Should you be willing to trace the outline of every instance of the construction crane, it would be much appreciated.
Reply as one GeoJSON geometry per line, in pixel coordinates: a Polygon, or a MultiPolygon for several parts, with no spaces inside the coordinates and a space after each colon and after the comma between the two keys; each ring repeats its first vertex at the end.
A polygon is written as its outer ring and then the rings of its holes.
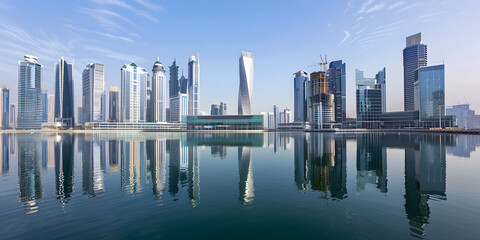
{"type": "Polygon", "coordinates": [[[320,57],[321,61],[316,63],[316,64],[309,66],[306,67],[310,67],[323,66],[323,71],[326,72],[328,63],[327,59],[327,55],[325,55],[325,62],[322,56],[321,54],[320,57]]]}

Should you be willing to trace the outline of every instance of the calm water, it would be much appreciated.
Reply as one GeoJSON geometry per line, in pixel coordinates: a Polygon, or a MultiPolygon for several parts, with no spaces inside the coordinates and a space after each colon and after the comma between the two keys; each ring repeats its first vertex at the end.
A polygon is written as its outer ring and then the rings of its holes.
{"type": "Polygon", "coordinates": [[[412,134],[373,134],[235,133],[194,134],[128,133],[124,134],[65,134],[57,135],[35,134],[2,134],[0,138],[2,158],[0,180],[0,238],[11,239],[105,238],[110,239],[133,238],[194,239],[301,239],[325,238],[346,239],[478,239],[480,235],[480,150],[480,136],[412,134]]]}

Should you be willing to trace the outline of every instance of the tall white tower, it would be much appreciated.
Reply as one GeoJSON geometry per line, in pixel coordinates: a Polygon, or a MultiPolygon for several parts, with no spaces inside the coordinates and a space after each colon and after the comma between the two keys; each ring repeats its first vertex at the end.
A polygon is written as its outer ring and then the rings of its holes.
{"type": "Polygon", "coordinates": [[[199,65],[199,61],[194,57],[196,56],[192,56],[189,58],[188,67],[188,91],[187,89],[188,95],[188,115],[199,115],[200,99],[200,88],[199,65]]]}
{"type": "Polygon", "coordinates": [[[238,110],[238,115],[247,115],[251,114],[251,102],[253,82],[254,70],[254,58],[253,53],[242,51],[241,55],[239,59],[239,66],[240,82],[239,87],[238,110]]]}
{"type": "Polygon", "coordinates": [[[152,79],[152,94],[151,99],[153,106],[153,122],[166,122],[166,81],[165,70],[162,63],[159,61],[155,61],[152,71],[153,72],[152,79]]]}

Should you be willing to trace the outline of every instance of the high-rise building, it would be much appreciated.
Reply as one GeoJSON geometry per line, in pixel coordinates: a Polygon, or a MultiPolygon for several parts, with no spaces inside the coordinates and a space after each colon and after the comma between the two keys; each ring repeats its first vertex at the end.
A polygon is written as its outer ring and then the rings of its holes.
{"type": "Polygon", "coordinates": [[[475,111],[470,109],[470,105],[468,104],[462,104],[458,105],[455,105],[450,107],[446,109],[446,114],[455,116],[456,118],[458,128],[463,128],[467,127],[468,119],[475,116],[475,111]]]}
{"type": "Polygon", "coordinates": [[[48,121],[48,108],[49,104],[48,99],[48,90],[44,89],[43,91],[42,89],[42,123],[47,123],[48,121]]]}
{"type": "Polygon", "coordinates": [[[247,115],[251,114],[252,89],[253,85],[254,71],[254,57],[253,53],[249,52],[242,51],[241,55],[239,59],[239,68],[240,82],[239,86],[238,109],[238,115],[247,115]]]}
{"type": "Polygon", "coordinates": [[[385,66],[382,70],[377,73],[375,78],[377,82],[378,87],[380,87],[382,91],[382,113],[385,113],[386,111],[386,70],[385,66]]]}
{"type": "Polygon", "coordinates": [[[106,118],[106,108],[105,104],[106,100],[105,89],[105,68],[103,64],[95,63],[88,63],[83,71],[83,94],[82,98],[83,116],[83,123],[90,122],[105,122],[106,118]]]}
{"type": "Polygon", "coordinates": [[[19,61],[18,88],[18,113],[17,128],[30,129],[40,129],[42,120],[42,103],[41,99],[42,83],[42,72],[43,66],[38,63],[38,58],[34,56],[24,55],[24,61],[19,61]]]}
{"type": "Polygon", "coordinates": [[[146,122],[147,100],[147,85],[146,87],[148,75],[147,72],[144,68],[138,66],[133,62],[128,65],[124,65],[121,69],[121,122],[131,122],[135,123],[140,122],[146,122]]]}
{"type": "Polygon", "coordinates": [[[335,121],[334,108],[334,103],[335,97],[333,93],[329,93],[329,82],[325,71],[317,71],[310,74],[310,87],[309,108],[311,119],[312,127],[313,129],[324,128],[324,126],[328,126],[335,121]]]}
{"type": "Polygon", "coordinates": [[[307,122],[307,116],[308,106],[307,104],[310,91],[309,90],[310,86],[308,74],[305,70],[300,70],[294,74],[295,78],[294,79],[294,122],[307,122]]]}
{"type": "Polygon", "coordinates": [[[356,98],[357,128],[380,128],[380,116],[384,109],[384,98],[383,100],[385,85],[385,79],[384,75],[385,71],[385,68],[376,75],[376,78],[364,78],[364,72],[356,69],[356,98]]]}
{"type": "Polygon", "coordinates": [[[119,120],[119,91],[117,86],[111,86],[109,90],[109,121],[112,122],[118,122],[119,120]]]}
{"type": "Polygon", "coordinates": [[[48,107],[47,118],[47,122],[52,123],[56,120],[54,118],[55,106],[55,95],[53,94],[48,94],[48,107]]]}
{"type": "Polygon", "coordinates": [[[275,128],[275,124],[274,126],[275,122],[274,114],[273,112],[269,112],[268,115],[268,129],[273,129],[275,128]]]}
{"type": "Polygon", "coordinates": [[[17,115],[16,106],[13,102],[11,105],[10,103],[10,107],[9,122],[9,127],[12,128],[16,128],[17,124],[17,115]]]}
{"type": "Polygon", "coordinates": [[[178,94],[180,90],[180,85],[178,76],[179,66],[176,65],[176,60],[174,60],[172,64],[169,68],[170,79],[169,82],[169,94],[170,98],[176,97],[178,94]]]}
{"type": "Polygon", "coordinates": [[[421,32],[406,38],[406,47],[403,51],[404,80],[404,111],[413,111],[415,108],[414,85],[415,81],[415,72],[418,68],[422,67],[427,66],[427,45],[423,44],[421,40],[421,32]]]}
{"type": "Polygon", "coordinates": [[[273,126],[274,129],[277,129],[280,122],[280,116],[279,107],[275,105],[273,107],[273,113],[274,117],[273,126]]]}
{"type": "Polygon", "coordinates": [[[227,115],[227,105],[225,103],[221,102],[220,104],[212,104],[211,107],[211,112],[210,110],[211,115],[227,115]]]}
{"type": "Polygon", "coordinates": [[[153,73],[151,82],[152,84],[152,93],[151,97],[153,113],[153,122],[166,122],[166,80],[165,71],[163,65],[160,61],[155,61],[152,71],[153,73]]]}
{"type": "Polygon", "coordinates": [[[188,67],[188,115],[199,115],[200,99],[200,84],[199,65],[199,61],[194,57],[196,56],[192,56],[189,58],[188,67]]]}
{"type": "Polygon", "coordinates": [[[171,102],[170,113],[171,122],[179,122],[183,121],[183,117],[188,115],[188,95],[184,93],[179,93],[177,96],[170,99],[171,102]]]}
{"type": "Polygon", "coordinates": [[[74,119],[74,108],[73,75],[73,63],[69,63],[62,57],[55,67],[55,121],[64,127],[69,128],[73,126],[75,122],[74,119]]]}
{"type": "Polygon", "coordinates": [[[287,108],[285,108],[284,111],[284,117],[285,115],[284,123],[290,123],[291,121],[291,111],[287,108]]]}
{"type": "Polygon", "coordinates": [[[77,116],[76,121],[77,119],[77,124],[83,125],[85,124],[84,119],[84,111],[83,107],[77,107],[77,116]]]}
{"type": "Polygon", "coordinates": [[[2,90],[2,107],[1,105],[2,111],[1,110],[2,120],[2,124],[1,124],[3,128],[8,128],[9,126],[9,114],[10,108],[9,110],[10,104],[10,96],[9,94],[10,92],[8,87],[3,87],[2,90]]]}
{"type": "Polygon", "coordinates": [[[346,64],[342,63],[342,59],[337,61],[330,62],[329,69],[327,70],[328,82],[328,92],[334,95],[334,121],[338,123],[342,123],[346,118],[346,64]]]}
{"type": "Polygon", "coordinates": [[[417,97],[415,101],[419,107],[419,117],[421,122],[430,122],[434,124],[439,122],[445,115],[445,81],[444,64],[438,65],[418,68],[415,72],[416,79],[417,97]]]}

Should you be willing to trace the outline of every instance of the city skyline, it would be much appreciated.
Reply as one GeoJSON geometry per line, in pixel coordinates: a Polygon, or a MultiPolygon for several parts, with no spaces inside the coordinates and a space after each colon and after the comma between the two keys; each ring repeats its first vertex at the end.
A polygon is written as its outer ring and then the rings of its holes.
{"type": "MultiPolygon", "coordinates": [[[[120,75],[116,69],[133,60],[142,66],[150,66],[159,55],[161,62],[168,64],[176,58],[181,69],[186,71],[188,57],[200,53],[202,64],[202,92],[201,111],[208,112],[210,104],[222,101],[231,106],[236,106],[236,89],[229,89],[238,75],[236,56],[240,50],[252,51],[257,55],[255,78],[265,80],[255,81],[252,112],[267,112],[273,104],[293,109],[293,98],[291,74],[317,61],[320,54],[327,54],[330,59],[341,59],[347,63],[347,116],[355,116],[355,89],[354,68],[364,69],[367,76],[377,72],[376,66],[381,63],[389,70],[387,78],[391,80],[387,88],[389,93],[387,111],[403,110],[403,93],[397,90],[403,88],[402,50],[405,45],[404,38],[418,32],[423,32],[423,39],[435,53],[429,54],[429,62],[433,65],[446,61],[446,106],[467,102],[471,104],[473,109],[479,110],[480,99],[469,86],[477,76],[466,70],[480,61],[473,51],[447,51],[452,41],[470,45],[472,50],[479,49],[479,35],[456,27],[465,24],[474,14],[478,2],[472,2],[469,8],[454,5],[454,1],[443,1],[425,10],[427,3],[405,2],[383,4],[379,1],[344,1],[327,5],[342,18],[327,13],[325,22],[292,19],[291,17],[277,22],[268,21],[258,15],[258,11],[251,7],[260,7],[269,3],[244,2],[244,6],[220,4],[215,7],[224,9],[225,22],[214,24],[210,29],[204,25],[214,20],[204,15],[210,10],[198,3],[192,4],[165,2],[156,8],[147,8],[136,2],[126,4],[140,10],[136,14],[110,0],[106,2],[94,1],[89,9],[81,3],[66,3],[62,6],[51,6],[43,2],[41,8],[50,7],[52,11],[60,7],[71,15],[46,17],[28,8],[27,12],[40,20],[32,24],[10,13],[22,7],[22,3],[7,2],[0,3],[1,23],[0,35],[4,38],[0,50],[5,56],[0,62],[0,70],[5,77],[0,80],[0,85],[8,85],[14,94],[17,87],[11,84],[17,75],[15,63],[25,55],[36,55],[44,68],[44,88],[53,94],[54,86],[53,64],[63,55],[69,61],[75,59],[74,78],[76,89],[81,89],[81,68],[92,61],[106,65],[106,87],[120,84],[120,75]],[[172,21],[180,26],[188,23],[172,18],[180,11],[190,12],[197,8],[196,16],[204,16],[194,24],[196,28],[188,32],[167,26],[165,30],[175,36],[174,40],[163,40],[157,43],[149,42],[154,38],[147,28],[172,21]],[[237,26],[238,21],[232,18],[248,7],[252,12],[252,21],[258,21],[262,27],[273,25],[266,33],[240,28],[239,33],[253,33],[255,38],[239,41],[234,39],[237,35],[226,29],[210,36],[207,31],[221,27],[237,26]],[[327,35],[315,33],[301,42],[291,42],[298,37],[292,33],[292,29],[308,30],[314,23],[327,35]],[[209,44],[215,36],[227,37],[229,33],[234,35],[223,40],[221,44],[209,44]],[[59,19],[69,19],[62,24],[52,28],[45,25],[59,19]],[[194,33],[200,38],[194,43],[182,40],[194,33]],[[277,92],[279,96],[265,97],[269,90],[277,92]],[[213,94],[217,88],[227,89],[223,94],[213,94]],[[447,15],[456,15],[454,19],[445,20],[447,15]],[[448,80],[458,76],[462,81],[448,80]],[[434,28],[439,24],[445,25],[442,29],[434,28]],[[134,46],[139,48],[137,52],[130,50],[134,46]],[[271,81],[278,81],[274,87],[270,85],[271,81]],[[407,20],[409,16],[416,16],[411,20],[407,20]],[[449,39],[444,39],[443,35],[449,35],[449,39]],[[85,21],[71,21],[77,18],[85,21]],[[372,61],[364,61],[365,56],[372,61]],[[281,24],[286,29],[279,29],[281,24]],[[118,15],[107,15],[114,12],[118,15]]],[[[281,14],[290,9],[295,3],[286,3],[270,14],[281,14]]],[[[312,11],[323,5],[305,0],[302,4],[312,11]]],[[[75,107],[81,106],[81,95],[76,94],[75,107]]],[[[17,95],[12,94],[11,102],[17,102],[17,95]]],[[[309,67],[307,73],[318,69],[309,67]]]]}

